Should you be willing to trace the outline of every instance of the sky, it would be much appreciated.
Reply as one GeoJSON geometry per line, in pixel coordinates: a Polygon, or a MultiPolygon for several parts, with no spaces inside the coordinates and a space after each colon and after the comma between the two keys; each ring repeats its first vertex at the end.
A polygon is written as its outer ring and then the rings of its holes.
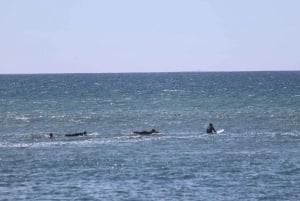
{"type": "Polygon", "coordinates": [[[166,72],[189,71],[217,71],[300,70],[300,0],[108,0],[0,0],[0,74],[23,73],[91,73],[124,72],[166,72]]]}

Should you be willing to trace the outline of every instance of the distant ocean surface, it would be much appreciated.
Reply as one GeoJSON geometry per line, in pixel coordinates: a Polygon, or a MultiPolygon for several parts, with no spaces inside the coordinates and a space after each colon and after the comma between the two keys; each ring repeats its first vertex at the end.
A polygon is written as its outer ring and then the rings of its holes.
{"type": "Polygon", "coordinates": [[[300,200],[300,71],[294,72],[245,72],[187,73],[84,74],[0,75],[0,200],[156,200],[186,200],[190,201],[237,200],[300,200]],[[162,133],[151,136],[131,135],[132,131],[151,130],[153,127],[162,133]],[[212,122],[217,130],[226,129],[223,133],[210,135],[205,133],[205,127],[212,122]],[[77,133],[87,131],[88,136],[64,137],[65,134],[77,133]],[[53,133],[54,137],[49,139],[48,133],[53,133]]]}

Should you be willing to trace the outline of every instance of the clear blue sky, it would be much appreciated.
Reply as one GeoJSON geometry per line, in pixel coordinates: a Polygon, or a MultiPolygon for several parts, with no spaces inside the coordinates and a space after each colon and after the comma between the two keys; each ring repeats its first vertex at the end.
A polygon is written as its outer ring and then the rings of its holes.
{"type": "Polygon", "coordinates": [[[193,71],[278,70],[300,70],[300,0],[0,0],[0,74],[7,73],[68,73],[127,72],[193,71]]]}

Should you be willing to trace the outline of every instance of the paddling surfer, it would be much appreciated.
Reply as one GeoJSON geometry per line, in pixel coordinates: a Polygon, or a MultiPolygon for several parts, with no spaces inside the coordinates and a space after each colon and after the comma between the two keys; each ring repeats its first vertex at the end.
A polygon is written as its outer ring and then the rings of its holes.
{"type": "Polygon", "coordinates": [[[65,134],[66,137],[70,137],[83,136],[87,135],[87,132],[85,131],[81,133],[67,134],[65,134]]]}
{"type": "Polygon", "coordinates": [[[150,130],[152,131],[135,131],[133,132],[134,134],[147,135],[155,133],[159,133],[159,131],[157,131],[154,129],[150,130]]]}

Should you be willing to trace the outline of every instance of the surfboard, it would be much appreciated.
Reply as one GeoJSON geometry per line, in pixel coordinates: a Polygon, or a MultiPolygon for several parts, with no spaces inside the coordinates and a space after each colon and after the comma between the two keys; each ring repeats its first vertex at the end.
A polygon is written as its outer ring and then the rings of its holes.
{"type": "Polygon", "coordinates": [[[226,130],[222,129],[220,130],[218,130],[217,133],[218,134],[222,133],[226,130]]]}
{"type": "Polygon", "coordinates": [[[151,136],[162,135],[164,134],[160,132],[156,133],[151,133],[147,134],[139,133],[131,132],[130,135],[141,136],[151,136]]]}

